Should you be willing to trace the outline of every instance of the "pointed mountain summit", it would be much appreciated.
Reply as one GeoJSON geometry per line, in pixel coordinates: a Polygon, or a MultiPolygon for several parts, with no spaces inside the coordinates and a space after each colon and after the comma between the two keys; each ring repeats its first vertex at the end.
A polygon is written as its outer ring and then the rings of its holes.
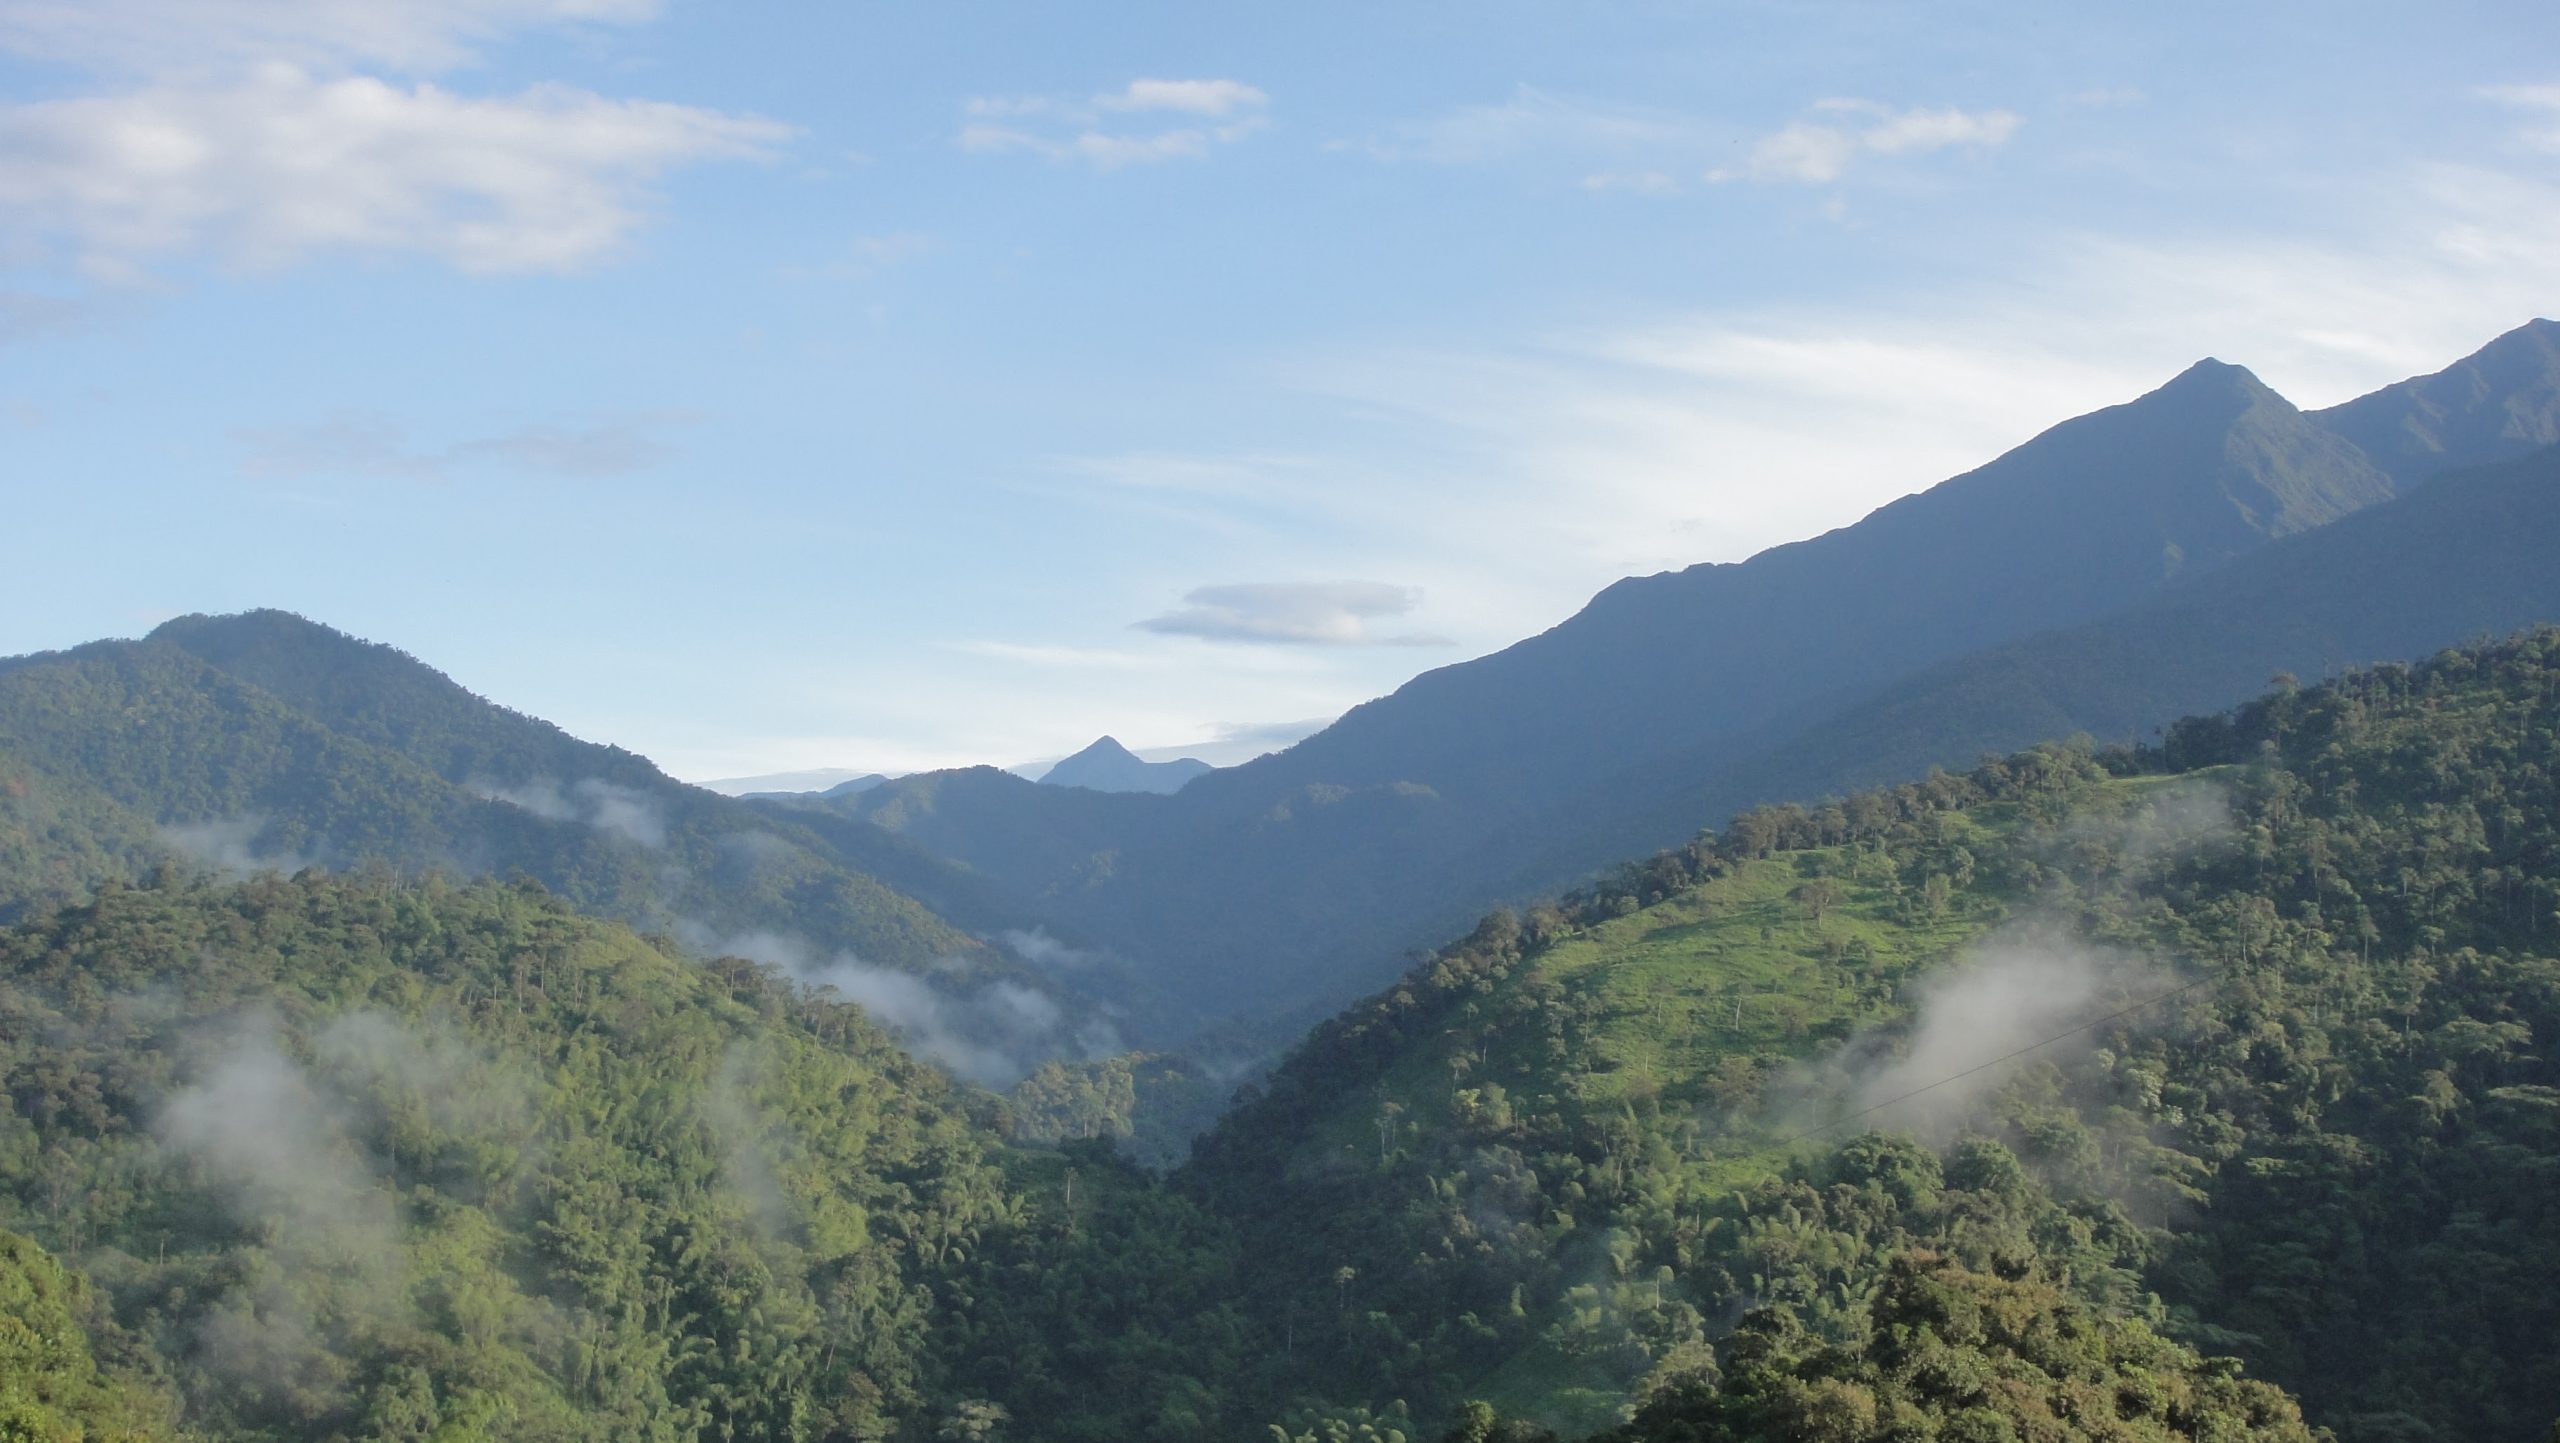
{"type": "Polygon", "coordinates": [[[1176,792],[1194,778],[1215,769],[1208,763],[1190,757],[1159,763],[1146,762],[1107,734],[1077,753],[1057,763],[1039,779],[1043,785],[1078,787],[1103,792],[1140,792],[1166,794],[1176,792]]]}
{"type": "Polygon", "coordinates": [[[1563,795],[1597,777],[1706,738],[1779,723],[1806,704],[2027,632],[2092,619],[2259,547],[2392,497],[2391,479],[2243,368],[2204,360],[2142,398],[2059,424],[1983,467],[1887,505],[1856,524],[1734,564],[1709,564],[1615,583],[1564,624],[1489,657],[1428,673],[1289,751],[1226,772],[1200,789],[1218,797],[1286,776],[1289,785],[1422,783],[1446,795],[1484,789],[1531,799],[1563,795]]]}
{"type": "Polygon", "coordinates": [[[2403,489],[2446,471],[2511,459],[2560,441],[2560,323],[2538,318],[2497,338],[2471,356],[2439,372],[2410,379],[2311,415],[2315,422],[2358,446],[2403,489]]]}

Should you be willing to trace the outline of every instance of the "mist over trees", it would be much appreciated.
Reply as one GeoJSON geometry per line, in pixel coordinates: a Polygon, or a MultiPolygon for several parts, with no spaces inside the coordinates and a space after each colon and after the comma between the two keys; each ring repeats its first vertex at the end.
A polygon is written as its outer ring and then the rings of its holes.
{"type": "Polygon", "coordinates": [[[1169,1175],[1122,1154],[1148,1063],[1046,1070],[1007,1100],[917,1063],[861,1012],[746,958],[701,963],[517,885],[360,875],[118,884],[0,934],[0,1073],[16,1106],[0,1146],[0,1223],[27,1237],[30,1397],[144,1438],[1000,1438],[1615,1439],[2179,1437],[2390,1439],[2537,1436],[2559,1412],[2552,1168],[2560,1029],[2560,633],[2541,632],[2302,687],[2175,727],[2145,750],[2055,743],[1885,790],[1758,811],[1541,908],[1494,913],[1376,997],[1318,1029],[1169,1175]]]}

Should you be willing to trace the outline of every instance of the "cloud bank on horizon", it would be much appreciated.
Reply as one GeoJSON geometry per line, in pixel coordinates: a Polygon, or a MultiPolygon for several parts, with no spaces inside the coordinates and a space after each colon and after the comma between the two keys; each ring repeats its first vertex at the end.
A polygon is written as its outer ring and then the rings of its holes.
{"type": "Polygon", "coordinates": [[[0,0],[0,432],[31,487],[28,533],[116,538],[114,568],[50,547],[11,570],[0,653],[66,645],[182,612],[283,605],[421,654],[484,693],[697,776],[917,768],[1062,755],[1107,732],[1147,754],[1293,734],[1434,666],[1542,631],[1618,576],[1727,559],[1834,527],[2215,353],[2310,406],[2441,365],[2560,302],[2560,66],[2560,13],[2477,0],[2422,15],[2284,1],[2244,12],[2173,6],[2052,26],[2017,0],[1954,16],[1863,0],[1810,13],[1676,13],[1626,0],[1467,25],[1328,2],[1282,15],[1203,14],[1156,2],[1075,17],[1019,0],[965,16],[915,6],[760,10],[640,0],[0,0]],[[2322,66],[2290,63],[2304,33],[2322,37],[2322,66]]]}

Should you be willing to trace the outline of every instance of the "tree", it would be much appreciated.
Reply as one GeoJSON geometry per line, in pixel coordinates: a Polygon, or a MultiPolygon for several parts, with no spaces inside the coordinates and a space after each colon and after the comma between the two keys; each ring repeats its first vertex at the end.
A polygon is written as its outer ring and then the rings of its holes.
{"type": "Polygon", "coordinates": [[[983,1399],[968,1399],[957,1403],[937,1426],[936,1437],[946,1443],[995,1443],[1003,1426],[1011,1419],[1008,1411],[999,1404],[983,1399]]]}
{"type": "Polygon", "coordinates": [[[1840,890],[1837,883],[1829,877],[1816,877],[1796,886],[1788,895],[1805,907],[1814,922],[1819,924],[1827,911],[1840,900],[1840,890]]]}

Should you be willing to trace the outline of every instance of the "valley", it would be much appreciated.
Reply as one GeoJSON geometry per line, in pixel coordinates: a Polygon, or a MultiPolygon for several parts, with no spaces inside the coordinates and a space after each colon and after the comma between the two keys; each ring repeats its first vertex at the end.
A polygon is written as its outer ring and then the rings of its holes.
{"type": "Polygon", "coordinates": [[[144,636],[0,662],[0,1252],[0,1424],[28,1437],[154,1440],[1275,1439],[1282,1443],[1840,1439],[2538,1440],[2560,1415],[2560,830],[2560,329],[2537,321],[2448,371],[2311,414],[2216,362],[1830,535],[1729,565],[1624,581],[1549,633],[1415,680],[1304,742],[1236,768],[1161,771],[1105,738],[1046,783],[982,767],[731,799],[471,693],[418,659],[282,611],[178,618],[144,636]]]}

